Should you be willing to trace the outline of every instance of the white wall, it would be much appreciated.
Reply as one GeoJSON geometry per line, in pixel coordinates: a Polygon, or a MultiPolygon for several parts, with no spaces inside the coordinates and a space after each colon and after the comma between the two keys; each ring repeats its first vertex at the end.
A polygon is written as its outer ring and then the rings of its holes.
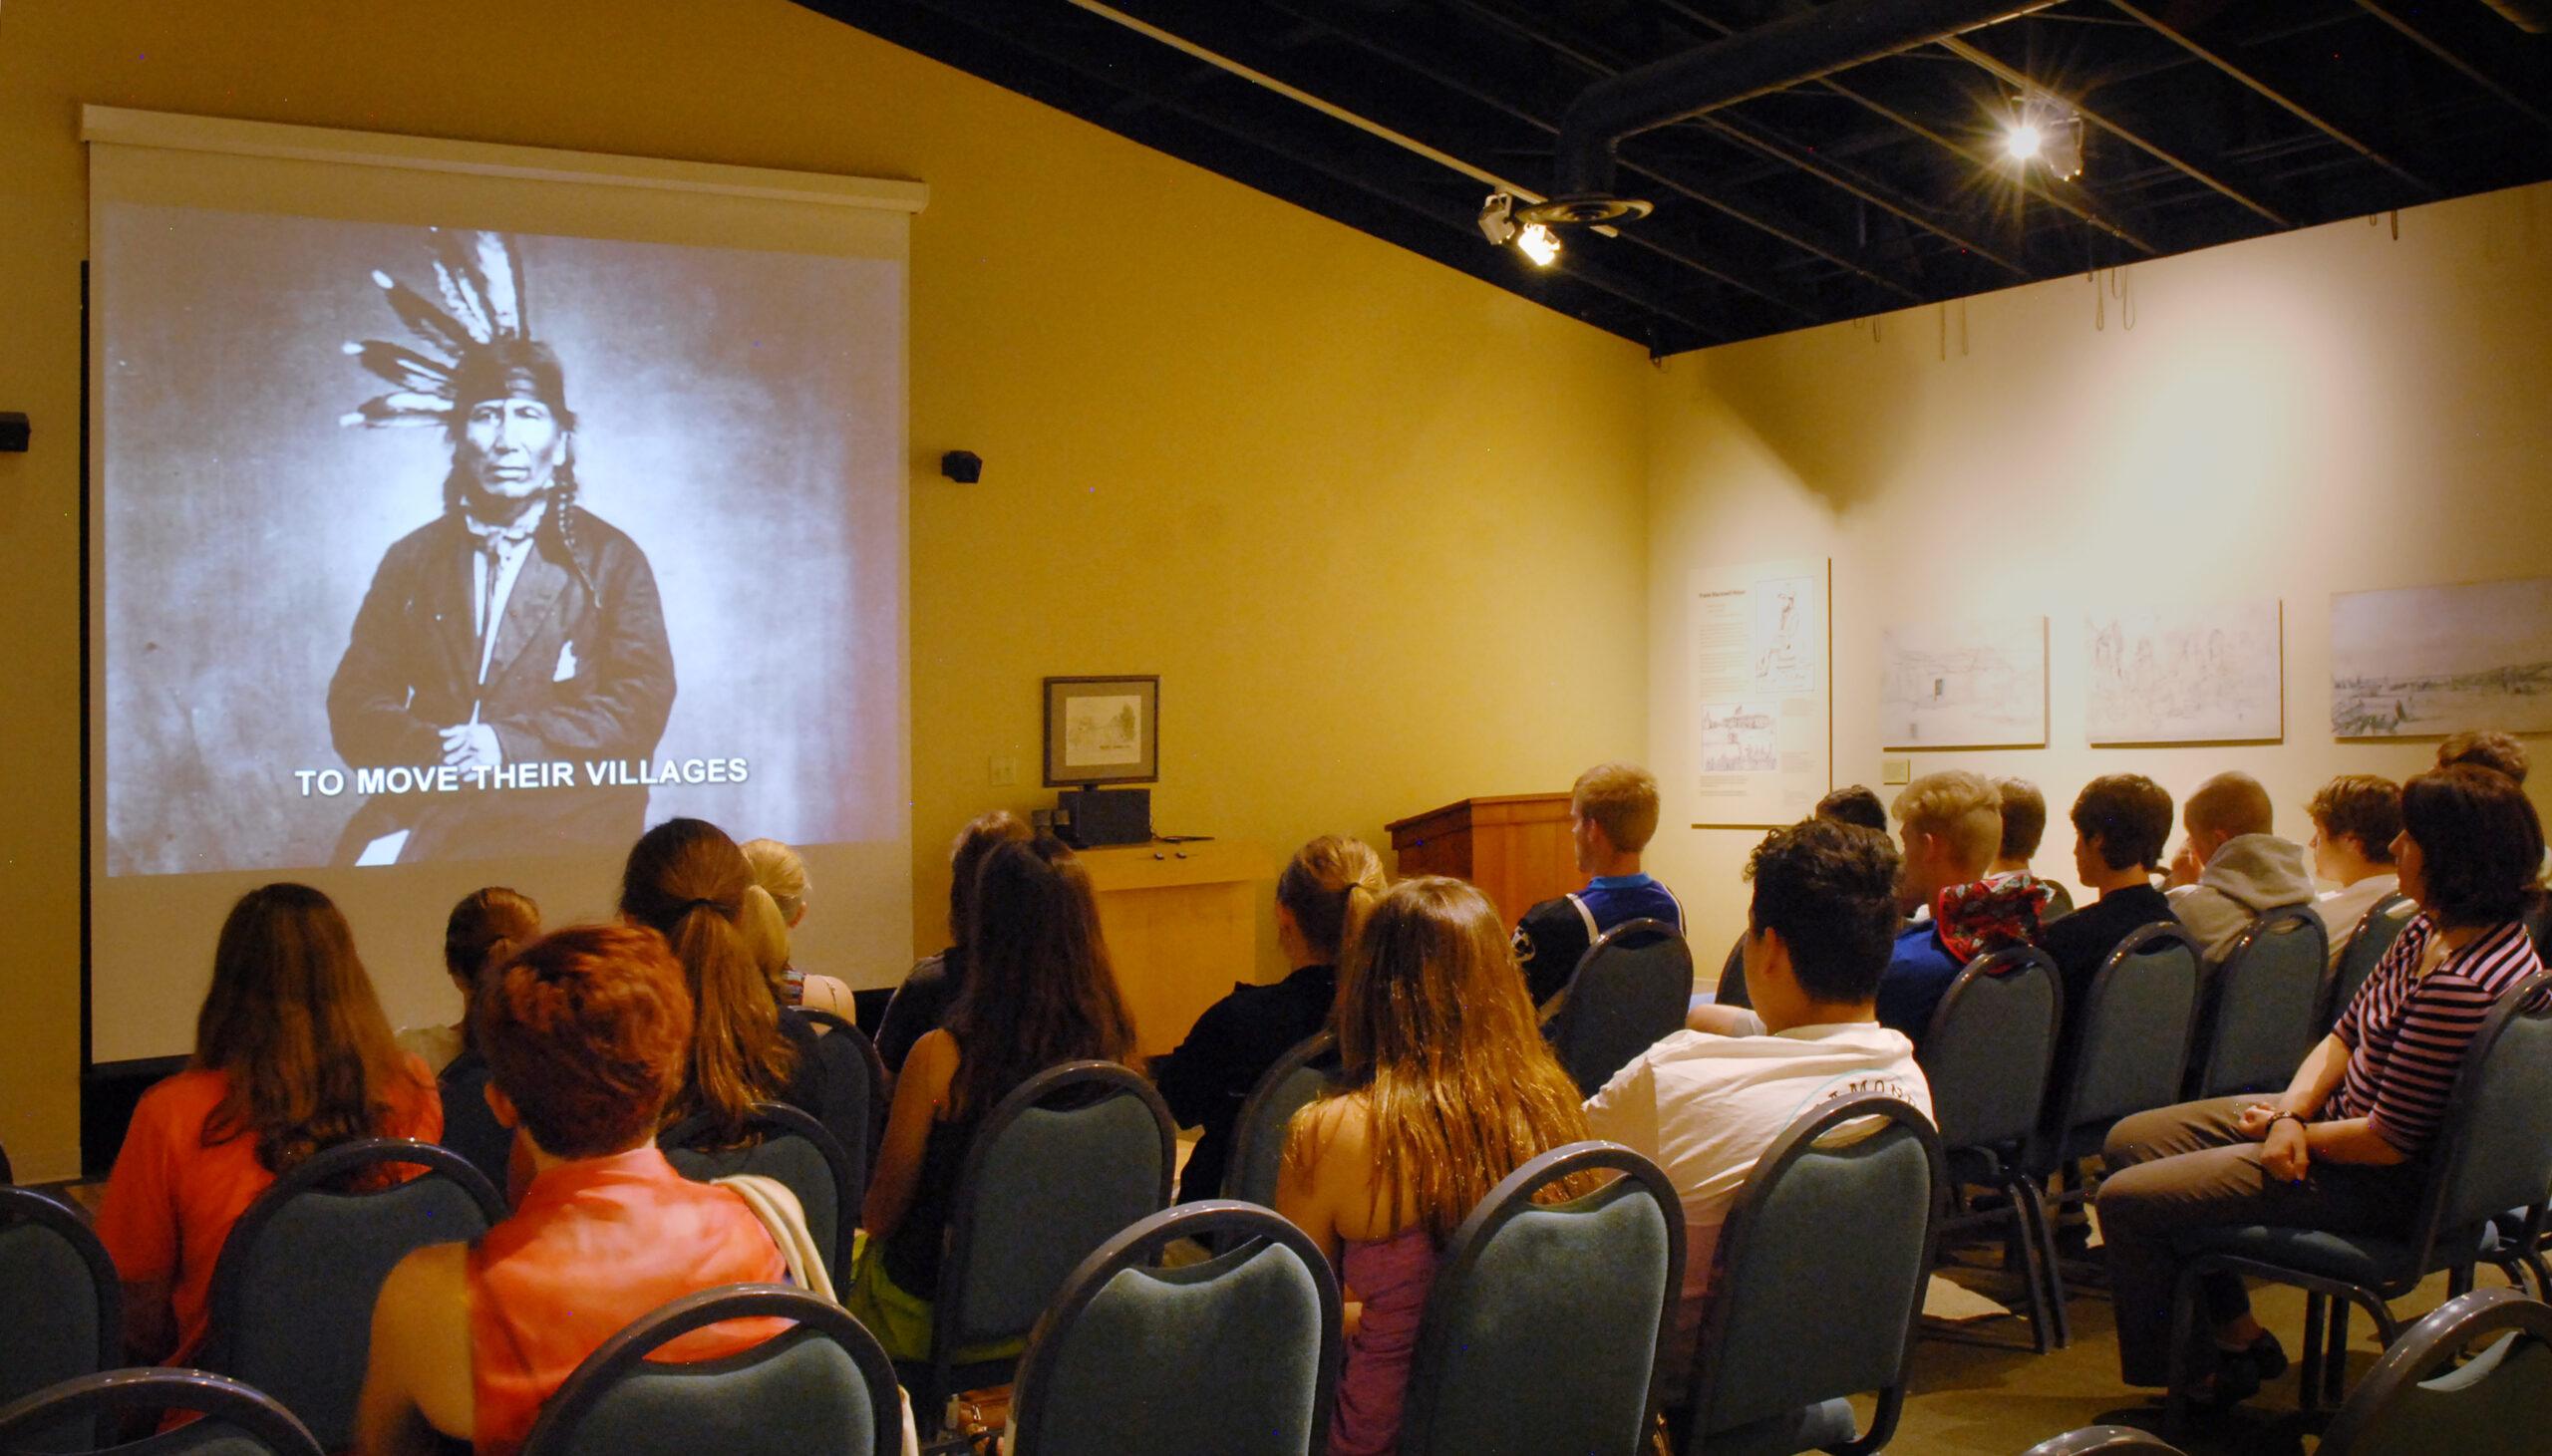
{"type": "MultiPolygon", "coordinates": [[[[2083,781],[2102,772],[2143,771],[2181,797],[2213,771],[2239,767],[2260,776],[2277,799],[2279,831],[2301,841],[2311,828],[2301,805],[2324,779],[2351,770],[2402,777],[2432,761],[2433,740],[2339,744],[2329,733],[2329,594],[2339,591],[2552,574],[2552,184],[2441,203],[2399,214],[2399,233],[2359,220],[2135,266],[2116,278],[2058,280],[1979,298],[1962,305],[1918,310],[1678,357],[1650,380],[1650,752],[1668,799],[1651,866],[1688,898],[1705,951],[1741,930],[1747,898],[1738,872],[1760,830],[1696,830],[1684,593],[1693,566],[1816,554],[1833,558],[1833,776],[1879,787],[1878,635],[1887,622],[2014,612],[2050,617],[2050,744],[2042,749],[1911,753],[1914,773],[1957,766],[2036,779],[2052,804],[2040,870],[2071,881],[2071,834],[2063,813],[2083,781]],[[2085,744],[2079,615],[2085,605],[2260,596],[2284,599],[2286,740],[2277,744],[2092,749],[2085,744]]],[[[2530,784],[2544,807],[2552,766],[2530,784]]]]}

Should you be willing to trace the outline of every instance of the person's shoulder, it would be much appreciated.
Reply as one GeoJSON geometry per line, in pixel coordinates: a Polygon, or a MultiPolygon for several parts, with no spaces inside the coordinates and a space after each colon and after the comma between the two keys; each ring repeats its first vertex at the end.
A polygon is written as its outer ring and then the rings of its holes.
{"type": "Polygon", "coordinates": [[[395,540],[384,553],[381,569],[385,571],[410,567],[457,544],[464,530],[456,516],[447,512],[427,521],[395,540]]]}
{"type": "Polygon", "coordinates": [[[1907,927],[1896,935],[1891,960],[1891,968],[1909,966],[1927,966],[1943,962],[1955,963],[1955,959],[1937,933],[1937,928],[1931,921],[1921,921],[1907,927]]]}
{"type": "Polygon", "coordinates": [[[1317,1161],[1335,1155],[1351,1158],[1363,1157],[1368,1149],[1368,1100],[1363,1092],[1354,1092],[1318,1099],[1295,1111],[1288,1124],[1288,1144],[1303,1161],[1317,1161]]]}
{"type": "Polygon", "coordinates": [[[590,544],[597,550],[618,547],[638,550],[637,544],[628,533],[580,501],[573,506],[573,531],[579,540],[590,544]]]}
{"type": "Polygon", "coordinates": [[[1564,895],[1541,901],[1528,908],[1518,922],[1519,929],[1547,925],[1581,925],[1573,897],[1564,895]]]}
{"type": "Polygon", "coordinates": [[[229,1075],[222,1070],[190,1067],[169,1075],[147,1090],[137,1104],[135,1120],[176,1125],[202,1122],[222,1101],[229,1091],[229,1075]]]}

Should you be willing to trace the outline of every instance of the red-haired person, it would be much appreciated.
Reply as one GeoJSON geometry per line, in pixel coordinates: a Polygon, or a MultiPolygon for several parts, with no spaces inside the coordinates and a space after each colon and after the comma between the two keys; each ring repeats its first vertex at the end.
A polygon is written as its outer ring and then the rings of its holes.
{"type": "MultiPolygon", "coordinates": [[[[446,1439],[470,1441],[480,1456],[516,1451],[545,1401],[588,1354],[634,1319],[682,1296],[721,1285],[784,1281],[787,1263],[763,1224],[738,1193],[680,1176],[653,1142],[664,1108],[686,1077],[693,1019],[683,969],[656,931],[630,926],[585,926],[550,934],[484,976],[473,1011],[475,1041],[490,1065],[489,1105],[527,1144],[533,1175],[513,1214],[474,1243],[430,1246],[405,1257],[385,1282],[373,1315],[368,1369],[358,1414],[358,1449],[365,1453],[435,1453],[446,1439]]],[[[784,1320],[752,1319],[709,1325],[666,1344],[655,1357],[678,1362],[719,1358],[752,1346],[784,1327],[784,1320]]]]}
{"type": "Polygon", "coordinates": [[[143,1095],[109,1179],[97,1226],[125,1285],[126,1345],[139,1364],[185,1365],[205,1340],[213,1269],[233,1223],[278,1175],[330,1145],[373,1136],[438,1139],[443,1128],[434,1077],[420,1059],[399,1051],[341,912],[318,890],[288,882],[254,889],[233,906],[221,930],[189,1066],[143,1095]]]}

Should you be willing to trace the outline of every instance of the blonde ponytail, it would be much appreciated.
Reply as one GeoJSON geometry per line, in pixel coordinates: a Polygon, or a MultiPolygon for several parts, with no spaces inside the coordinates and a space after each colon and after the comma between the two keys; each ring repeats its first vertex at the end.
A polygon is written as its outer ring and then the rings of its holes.
{"type": "Polygon", "coordinates": [[[1326,834],[1303,845],[1280,875],[1276,891],[1277,902],[1291,915],[1310,949],[1333,965],[1343,964],[1373,909],[1388,888],[1379,855],[1360,839],[1326,834]]]}

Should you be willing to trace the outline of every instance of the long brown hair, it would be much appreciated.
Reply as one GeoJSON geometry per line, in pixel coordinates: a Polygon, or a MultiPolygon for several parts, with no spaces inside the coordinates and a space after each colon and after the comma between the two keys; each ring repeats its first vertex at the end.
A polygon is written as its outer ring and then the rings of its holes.
{"type": "Polygon", "coordinates": [[[1357,934],[1388,885],[1378,854],[1361,840],[1339,835],[1323,835],[1303,845],[1279,876],[1275,891],[1277,903],[1290,913],[1308,948],[1329,965],[1337,966],[1352,947],[1357,934]]]}
{"type": "Polygon", "coordinates": [[[735,842],[715,826],[697,818],[674,818],[647,832],[631,851],[624,873],[619,908],[624,917],[662,933],[682,964],[695,1011],[688,1082],[671,1111],[675,1118],[704,1110],[715,1115],[727,1137],[741,1137],[750,1103],[778,1099],[797,1069],[798,1051],[779,1030],[780,1008],[740,926],[752,896],[769,900],[735,842]]]}
{"type": "Polygon", "coordinates": [[[952,875],[948,922],[950,944],[962,948],[969,944],[975,884],[984,858],[995,845],[1007,842],[1028,842],[1034,836],[1030,825],[1009,810],[992,810],[976,817],[963,827],[951,846],[952,875]]]}
{"type": "Polygon", "coordinates": [[[199,1010],[191,1066],[225,1073],[228,1088],[203,1128],[206,1146],[253,1136],[259,1163],[278,1175],[326,1146],[382,1133],[388,1125],[393,1087],[415,1083],[355,948],[346,919],[323,893],[308,886],[280,882],[251,891],[234,905],[219,934],[210,988],[199,1010]]]}
{"type": "MultiPolygon", "coordinates": [[[[1578,1092],[1542,1038],[1522,976],[1495,911],[1480,890],[1459,880],[1428,875],[1402,882],[1382,896],[1342,971],[1337,1029],[1343,1072],[1336,1095],[1362,1098],[1375,1162],[1375,1188],[1394,1230],[1422,1220],[1440,1245],[1496,1183],[1537,1154],[1589,1135],[1578,1092]]],[[[1543,1196],[1571,1197],[1596,1180],[1585,1178],[1543,1196]]],[[[1307,1126],[1317,1104],[1296,1117],[1296,1130],[1307,1126]]],[[[1301,1156],[1306,1143],[1290,1138],[1289,1155],[1301,1156]]]]}
{"type": "Polygon", "coordinates": [[[1135,1044],[1132,1023],[1118,990],[1103,937],[1088,874],[1068,847],[1049,835],[1029,841],[1001,840],[985,853],[974,890],[974,918],[967,979],[945,1024],[960,1046],[960,1060],[951,1088],[951,1105],[963,1116],[979,1116],[1026,1079],[1047,1067],[1075,1059],[1122,1060],[1135,1044]]]}
{"type": "Polygon", "coordinates": [[[473,1011],[478,979],[488,966],[499,963],[540,934],[539,907],[529,897],[507,887],[489,886],[474,892],[458,903],[448,917],[443,949],[446,970],[464,991],[464,1012],[461,1023],[464,1047],[476,1048],[473,1011]]]}

